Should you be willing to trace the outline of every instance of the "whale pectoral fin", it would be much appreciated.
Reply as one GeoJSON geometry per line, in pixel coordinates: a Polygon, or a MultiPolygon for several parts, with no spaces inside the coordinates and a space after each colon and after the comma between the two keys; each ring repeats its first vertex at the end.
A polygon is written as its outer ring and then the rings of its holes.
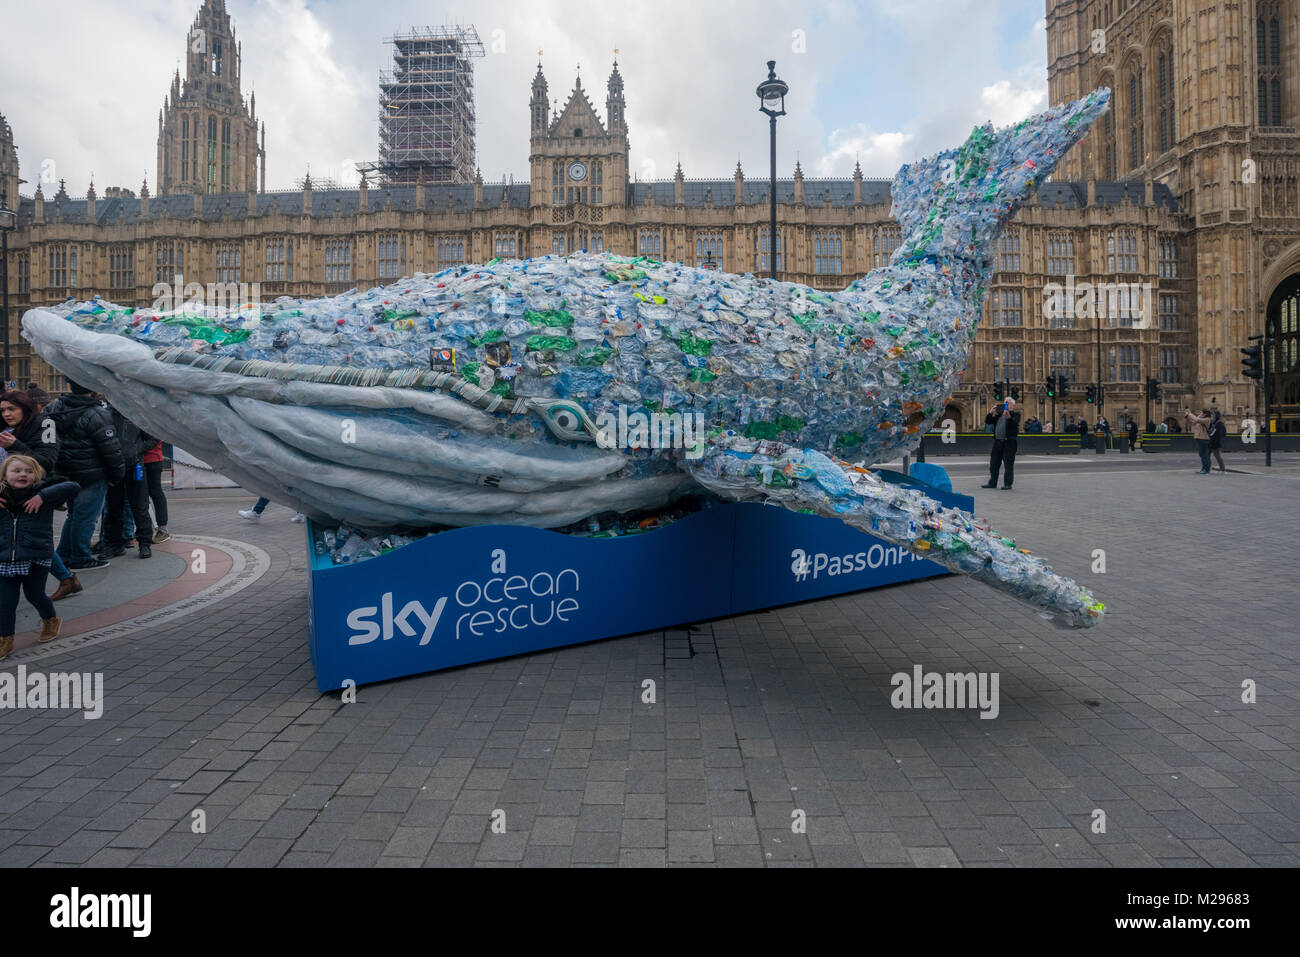
{"type": "Polygon", "coordinates": [[[745,440],[737,437],[712,444],[702,461],[687,466],[698,483],[725,498],[736,500],[765,498],[792,510],[813,511],[905,548],[954,572],[969,575],[1029,605],[1055,625],[1072,628],[1091,627],[1100,621],[1105,607],[1082,585],[1054,573],[1048,564],[980,525],[972,514],[941,504],[918,488],[887,483],[873,472],[837,462],[818,452],[787,447],[775,442],[745,440]]]}

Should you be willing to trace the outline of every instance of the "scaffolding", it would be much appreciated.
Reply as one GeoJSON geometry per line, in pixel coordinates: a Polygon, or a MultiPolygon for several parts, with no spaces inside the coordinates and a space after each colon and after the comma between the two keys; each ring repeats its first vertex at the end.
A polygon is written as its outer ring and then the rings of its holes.
{"type": "Polygon", "coordinates": [[[484,46],[472,24],[415,28],[386,40],[393,48],[394,69],[380,73],[379,118],[379,160],[358,164],[358,170],[380,185],[414,184],[422,178],[429,185],[468,183],[475,177],[475,120],[472,58],[485,56],[484,46]]]}

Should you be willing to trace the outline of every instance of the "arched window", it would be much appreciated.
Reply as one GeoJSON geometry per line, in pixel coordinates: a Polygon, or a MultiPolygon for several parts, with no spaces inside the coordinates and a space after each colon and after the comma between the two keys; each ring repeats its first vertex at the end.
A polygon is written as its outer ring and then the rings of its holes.
{"type": "Polygon", "coordinates": [[[1128,92],[1127,115],[1129,126],[1129,167],[1130,171],[1143,165],[1146,156],[1144,137],[1143,104],[1143,82],[1141,64],[1136,62],[1130,68],[1127,86],[1128,92]]]}
{"type": "Polygon", "coordinates": [[[207,153],[208,171],[206,192],[211,193],[217,192],[217,147],[218,143],[217,122],[215,116],[210,116],[208,121],[207,144],[207,153]]]}
{"type": "Polygon", "coordinates": [[[221,159],[221,187],[223,192],[229,191],[230,187],[231,167],[231,121],[225,118],[222,122],[221,159]]]}
{"type": "Polygon", "coordinates": [[[1175,104],[1172,48],[1167,39],[1163,39],[1160,43],[1161,48],[1157,58],[1158,92],[1158,106],[1157,115],[1158,123],[1159,147],[1161,154],[1174,147],[1175,140],[1174,126],[1175,104]]]}
{"type": "MultiPolygon", "coordinates": [[[[1117,179],[1117,154],[1115,138],[1117,98],[1112,101],[1112,108],[1104,114],[1094,135],[1099,135],[1099,141],[1096,154],[1100,165],[1096,177],[1110,182],[1117,179]]],[[[1101,74],[1099,85],[1108,87],[1118,92],[1114,76],[1108,71],[1101,74]]]]}
{"type": "Polygon", "coordinates": [[[1278,15],[1276,0],[1257,3],[1257,16],[1255,21],[1257,65],[1257,117],[1259,126],[1279,126],[1283,124],[1282,94],[1282,57],[1281,19],[1278,15]]]}

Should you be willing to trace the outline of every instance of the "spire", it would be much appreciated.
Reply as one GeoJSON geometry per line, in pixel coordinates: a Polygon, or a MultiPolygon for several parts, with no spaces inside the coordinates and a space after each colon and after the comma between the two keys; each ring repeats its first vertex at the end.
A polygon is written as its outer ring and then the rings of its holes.
{"type": "Polygon", "coordinates": [[[40,200],[44,201],[44,196],[41,184],[38,182],[34,198],[40,200]]]}
{"type": "Polygon", "coordinates": [[[93,173],[87,191],[87,199],[93,201],[97,198],[97,196],[93,180],[93,173]]]}
{"type": "MultiPolygon", "coordinates": [[[[618,70],[617,60],[615,59],[611,73],[607,83],[607,98],[606,105],[607,125],[610,131],[619,130],[625,130],[625,102],[623,90],[623,80],[618,70]]],[[[615,58],[618,52],[616,48],[615,53],[615,58]]]]}
{"type": "Polygon", "coordinates": [[[532,82],[530,103],[531,129],[534,134],[545,131],[548,126],[547,116],[548,96],[548,85],[542,70],[540,59],[542,51],[538,50],[539,60],[537,71],[532,82]]]}
{"type": "Polygon", "coordinates": [[[147,180],[147,173],[143,180],[140,195],[142,199],[148,199],[150,195],[147,180]]]}

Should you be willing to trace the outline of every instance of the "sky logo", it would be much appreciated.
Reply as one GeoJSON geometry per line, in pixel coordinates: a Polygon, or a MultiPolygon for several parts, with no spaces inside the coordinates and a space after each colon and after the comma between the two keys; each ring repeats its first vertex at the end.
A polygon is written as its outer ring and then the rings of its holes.
{"type": "Polygon", "coordinates": [[[367,644],[381,637],[384,641],[391,639],[397,630],[407,637],[416,637],[417,631],[411,621],[412,617],[424,627],[418,644],[423,647],[431,640],[447,601],[445,596],[438,599],[431,614],[418,599],[406,603],[395,615],[393,611],[393,592],[386,592],[381,596],[381,606],[368,606],[355,609],[347,615],[347,624],[354,632],[348,639],[348,645],[367,644]],[[379,621],[374,619],[379,614],[379,621]]]}

